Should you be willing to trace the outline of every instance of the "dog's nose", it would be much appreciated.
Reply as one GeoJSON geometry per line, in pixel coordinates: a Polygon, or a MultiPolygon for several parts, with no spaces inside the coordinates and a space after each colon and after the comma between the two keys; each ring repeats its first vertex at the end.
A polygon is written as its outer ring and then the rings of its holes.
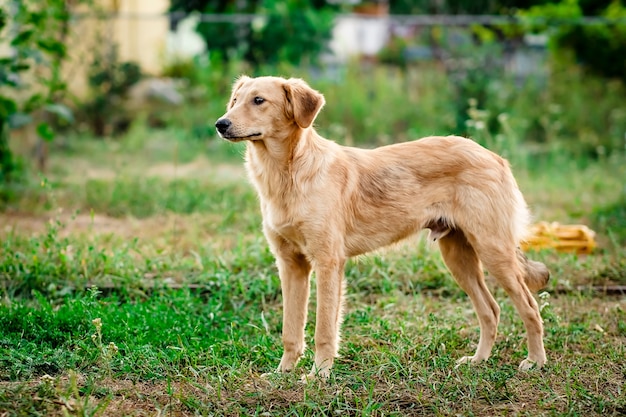
{"type": "Polygon", "coordinates": [[[224,134],[232,124],[232,122],[228,119],[220,119],[215,123],[216,129],[217,129],[219,133],[224,134]]]}

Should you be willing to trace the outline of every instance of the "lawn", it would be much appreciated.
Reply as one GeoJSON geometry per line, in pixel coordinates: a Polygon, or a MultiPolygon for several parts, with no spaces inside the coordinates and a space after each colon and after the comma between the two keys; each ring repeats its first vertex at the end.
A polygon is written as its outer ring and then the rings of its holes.
{"type": "Polygon", "coordinates": [[[588,256],[544,251],[528,255],[546,262],[553,274],[547,290],[537,295],[544,321],[548,363],[543,369],[519,373],[516,366],[526,355],[525,331],[507,296],[486,277],[503,311],[493,357],[483,365],[455,367],[455,360],[474,351],[478,338],[478,325],[469,301],[448,274],[436,248],[417,238],[351,261],[346,269],[347,297],[340,356],[329,381],[302,384],[299,377],[311,367],[314,309],[310,313],[307,337],[310,347],[293,374],[262,376],[276,368],[280,359],[281,299],[276,267],[261,233],[257,199],[245,178],[239,148],[212,138],[205,141],[189,138],[176,131],[134,131],[121,140],[80,140],[73,137],[54,144],[48,174],[23,185],[22,193],[0,216],[0,416],[104,416],[203,415],[207,416],[394,415],[624,415],[626,411],[626,295],[603,294],[602,286],[626,285],[626,254],[623,237],[623,180],[626,176],[626,158],[617,156],[582,163],[562,156],[514,170],[537,220],[587,224],[598,231],[599,250],[588,256]]]}

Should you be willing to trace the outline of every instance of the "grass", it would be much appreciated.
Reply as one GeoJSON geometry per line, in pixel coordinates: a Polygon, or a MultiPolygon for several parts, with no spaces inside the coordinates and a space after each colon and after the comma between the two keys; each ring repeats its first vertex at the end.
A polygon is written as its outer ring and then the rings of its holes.
{"type": "MultiPolygon", "coordinates": [[[[30,179],[0,217],[0,416],[253,415],[274,416],[363,415],[541,415],[560,416],[623,415],[626,411],[624,380],[626,376],[626,307],[624,295],[611,297],[589,290],[590,286],[626,284],[623,215],[626,157],[617,153],[598,160],[572,157],[558,150],[538,159],[529,154],[513,160],[516,176],[538,220],[585,223],[597,230],[600,249],[589,257],[545,251],[529,255],[548,264],[554,275],[546,291],[538,296],[544,320],[549,361],[545,369],[519,373],[516,366],[525,356],[526,345],[523,325],[506,295],[486,278],[503,310],[494,354],[485,364],[455,368],[455,359],[473,352],[478,340],[478,326],[469,300],[452,280],[435,248],[418,238],[349,262],[346,270],[347,296],[340,355],[330,381],[300,384],[300,376],[312,366],[313,352],[310,346],[295,373],[265,377],[280,361],[281,304],[280,287],[274,262],[261,233],[258,200],[245,180],[240,149],[213,138],[205,142],[181,129],[149,130],[138,125],[122,139],[97,141],[70,136],[52,148],[49,175],[30,179]]],[[[306,339],[312,345],[314,312],[312,307],[306,339]]],[[[526,149],[513,140],[501,145],[509,151],[526,149]]],[[[385,99],[388,106],[397,106],[391,93],[385,99]]]]}
{"type": "MultiPolygon", "coordinates": [[[[343,352],[331,380],[325,384],[300,385],[297,374],[264,378],[259,375],[273,368],[279,360],[279,316],[275,302],[250,301],[240,304],[218,297],[168,289],[137,300],[124,295],[96,296],[91,294],[64,300],[63,305],[53,308],[42,298],[5,307],[2,315],[3,337],[16,342],[4,342],[2,363],[4,383],[0,406],[20,413],[31,412],[45,415],[94,410],[104,402],[103,415],[109,407],[118,407],[133,415],[167,408],[172,414],[243,415],[269,413],[273,415],[330,415],[338,413],[377,415],[526,413],[532,415],[543,413],[562,415],[620,415],[626,406],[623,395],[624,351],[623,336],[626,314],[617,300],[590,300],[610,314],[588,311],[589,298],[565,297],[554,300],[544,310],[550,364],[542,372],[518,373],[515,366],[523,357],[524,333],[509,303],[503,302],[503,316],[494,356],[484,365],[454,369],[454,360],[472,349],[477,334],[469,304],[464,298],[434,298],[422,295],[378,295],[375,303],[357,301],[351,297],[344,327],[343,352]],[[90,335],[98,333],[92,322],[96,317],[102,321],[102,342],[90,335]]],[[[311,365],[312,355],[308,351],[299,372],[311,365]]]]}

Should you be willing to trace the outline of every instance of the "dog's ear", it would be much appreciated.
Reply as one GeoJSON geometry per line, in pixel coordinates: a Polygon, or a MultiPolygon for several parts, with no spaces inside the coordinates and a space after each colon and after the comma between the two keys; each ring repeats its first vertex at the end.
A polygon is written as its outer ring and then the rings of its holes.
{"type": "Polygon", "coordinates": [[[242,87],[245,82],[251,79],[251,78],[245,75],[240,75],[235,81],[233,85],[231,96],[227,106],[227,110],[229,110],[233,107],[234,103],[234,100],[236,92],[242,87]]]}
{"type": "Polygon", "coordinates": [[[313,122],[319,112],[325,103],[323,95],[317,91],[309,87],[307,83],[300,79],[291,78],[286,81],[284,85],[288,105],[291,109],[293,117],[297,125],[302,128],[308,128],[313,122]]]}

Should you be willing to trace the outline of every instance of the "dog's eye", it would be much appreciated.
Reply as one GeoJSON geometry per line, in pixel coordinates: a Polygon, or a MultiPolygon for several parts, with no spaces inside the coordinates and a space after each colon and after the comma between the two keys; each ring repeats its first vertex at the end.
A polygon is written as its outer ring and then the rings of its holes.
{"type": "Polygon", "coordinates": [[[265,102],[265,99],[264,99],[260,97],[255,97],[254,100],[254,104],[256,105],[260,105],[265,102]]]}

